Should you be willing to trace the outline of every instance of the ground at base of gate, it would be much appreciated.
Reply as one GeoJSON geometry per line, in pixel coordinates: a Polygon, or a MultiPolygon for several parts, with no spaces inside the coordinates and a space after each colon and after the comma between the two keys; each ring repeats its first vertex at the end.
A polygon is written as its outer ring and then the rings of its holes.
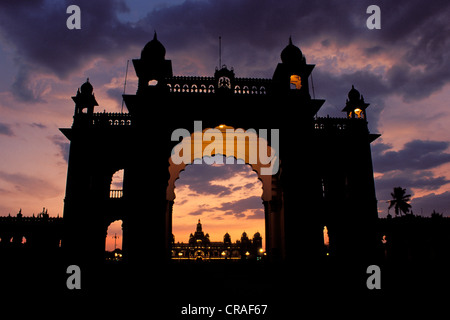
{"type": "MultiPolygon", "coordinates": [[[[1,298],[7,300],[19,296],[24,300],[45,297],[43,304],[57,301],[63,305],[91,303],[97,298],[104,297],[108,301],[120,303],[120,309],[132,307],[139,309],[151,310],[169,314],[170,319],[185,319],[193,314],[182,314],[183,308],[189,307],[204,308],[199,310],[216,310],[213,318],[245,316],[242,314],[227,315],[224,310],[243,310],[248,312],[249,306],[257,306],[268,305],[264,315],[247,314],[247,319],[251,316],[260,319],[270,319],[275,315],[297,313],[315,309],[318,305],[327,306],[328,310],[332,306],[346,306],[357,303],[381,311],[392,302],[401,299],[416,301],[418,297],[440,296],[449,283],[448,269],[441,265],[409,264],[381,265],[381,290],[371,290],[367,288],[366,282],[368,275],[364,267],[340,263],[328,263],[287,265],[283,264],[275,265],[260,263],[218,263],[214,264],[202,263],[171,263],[164,266],[147,266],[136,269],[123,264],[105,264],[96,272],[85,272],[81,268],[81,289],[68,290],[66,286],[67,274],[63,263],[41,264],[1,267],[2,282],[1,298]]],[[[206,314],[196,316],[208,318],[206,314]]]]}

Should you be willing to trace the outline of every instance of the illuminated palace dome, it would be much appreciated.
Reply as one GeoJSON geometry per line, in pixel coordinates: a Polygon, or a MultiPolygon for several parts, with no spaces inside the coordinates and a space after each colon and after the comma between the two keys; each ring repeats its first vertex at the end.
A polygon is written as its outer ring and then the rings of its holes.
{"type": "Polygon", "coordinates": [[[192,232],[190,235],[189,242],[191,245],[198,244],[209,244],[210,242],[209,235],[207,232],[206,236],[202,230],[202,225],[199,218],[197,226],[196,231],[193,235],[192,232]]]}

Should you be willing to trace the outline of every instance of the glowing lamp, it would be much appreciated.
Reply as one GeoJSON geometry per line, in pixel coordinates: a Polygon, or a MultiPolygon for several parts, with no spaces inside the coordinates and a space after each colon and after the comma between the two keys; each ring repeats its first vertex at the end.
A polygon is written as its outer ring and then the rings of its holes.
{"type": "Polygon", "coordinates": [[[301,77],[299,75],[295,75],[295,74],[290,76],[290,80],[291,88],[297,90],[301,89],[302,85],[301,81],[301,77]]]}
{"type": "Polygon", "coordinates": [[[357,118],[361,118],[361,114],[362,110],[360,108],[356,108],[354,111],[357,117],[357,118]]]}

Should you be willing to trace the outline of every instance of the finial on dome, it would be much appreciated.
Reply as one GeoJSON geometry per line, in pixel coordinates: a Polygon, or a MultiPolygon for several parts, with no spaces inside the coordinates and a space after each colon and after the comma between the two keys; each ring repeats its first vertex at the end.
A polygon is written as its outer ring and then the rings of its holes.
{"type": "Polygon", "coordinates": [[[352,89],[349,91],[348,96],[349,100],[352,101],[359,101],[360,99],[360,92],[354,88],[354,85],[352,85],[352,89]]]}
{"type": "Polygon", "coordinates": [[[159,40],[158,41],[156,30],[154,30],[154,35],[153,39],[146,44],[143,49],[141,53],[141,59],[147,60],[150,61],[157,61],[164,60],[166,52],[165,48],[159,40]]]}
{"type": "Polygon", "coordinates": [[[82,94],[92,94],[93,92],[93,87],[91,83],[90,85],[89,78],[90,77],[88,77],[85,83],[82,84],[80,90],[82,94]]]}
{"type": "Polygon", "coordinates": [[[290,35],[289,40],[289,44],[285,47],[281,53],[281,59],[283,63],[285,63],[289,64],[301,62],[303,59],[303,55],[301,51],[298,47],[294,45],[292,41],[292,37],[290,35]]]}

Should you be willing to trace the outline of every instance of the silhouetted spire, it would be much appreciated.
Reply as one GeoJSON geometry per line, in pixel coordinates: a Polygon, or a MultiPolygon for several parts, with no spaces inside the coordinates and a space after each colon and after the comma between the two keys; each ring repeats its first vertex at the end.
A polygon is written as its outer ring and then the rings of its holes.
{"type": "Polygon", "coordinates": [[[93,114],[95,106],[98,106],[98,104],[93,93],[94,88],[87,77],[86,82],[82,84],[80,88],[78,89],[75,97],[72,97],[76,105],[75,110],[75,114],[79,114],[83,113],[83,109],[87,109],[87,114],[93,114]]]}
{"type": "Polygon", "coordinates": [[[346,106],[344,107],[342,111],[347,113],[347,117],[350,118],[359,118],[366,119],[367,121],[366,114],[366,109],[369,105],[370,104],[364,102],[364,99],[358,90],[356,90],[354,86],[353,84],[351,89],[348,93],[348,98],[346,102],[346,106]]]}
{"type": "Polygon", "coordinates": [[[80,90],[82,94],[91,95],[93,92],[93,87],[91,83],[89,82],[89,78],[87,78],[86,82],[81,85],[80,90]]]}
{"type": "Polygon", "coordinates": [[[143,49],[141,53],[141,59],[149,61],[161,61],[165,59],[166,49],[162,44],[157,38],[157,34],[155,30],[153,39],[146,44],[143,49]]]}
{"type": "Polygon", "coordinates": [[[351,101],[359,101],[360,99],[360,92],[354,88],[354,85],[352,85],[352,89],[349,91],[348,95],[348,99],[351,101]]]}
{"type": "Polygon", "coordinates": [[[289,37],[289,44],[285,47],[281,53],[281,59],[283,63],[290,64],[298,63],[302,61],[303,57],[303,55],[301,51],[297,46],[293,45],[292,39],[293,38],[289,37]]]}

